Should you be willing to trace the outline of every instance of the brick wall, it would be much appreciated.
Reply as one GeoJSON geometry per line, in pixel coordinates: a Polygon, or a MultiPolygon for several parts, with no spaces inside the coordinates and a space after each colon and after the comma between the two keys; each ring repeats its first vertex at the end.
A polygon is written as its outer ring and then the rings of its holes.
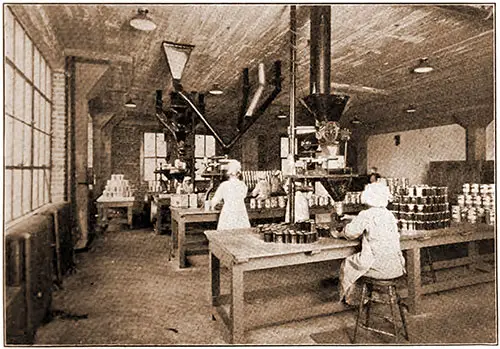
{"type": "MultiPolygon", "coordinates": [[[[140,127],[118,125],[113,130],[112,135],[111,152],[112,155],[111,174],[124,174],[124,179],[129,180],[129,184],[134,187],[135,191],[134,197],[138,200],[142,200],[148,189],[148,183],[143,183],[141,175],[141,145],[143,136],[144,128],[140,127]]],[[[150,130],[150,132],[159,131],[157,130],[150,130]]]]}
{"type": "Polygon", "coordinates": [[[65,164],[66,142],[66,137],[65,98],[65,75],[63,70],[57,70],[53,72],[53,90],[52,133],[52,177],[51,188],[52,202],[56,203],[64,201],[66,170],[65,164]]]}

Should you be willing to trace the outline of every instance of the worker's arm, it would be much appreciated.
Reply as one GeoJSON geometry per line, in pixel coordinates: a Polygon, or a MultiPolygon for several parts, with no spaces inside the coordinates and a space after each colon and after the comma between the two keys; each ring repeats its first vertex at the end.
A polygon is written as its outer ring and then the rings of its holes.
{"type": "Polygon", "coordinates": [[[211,208],[214,209],[217,204],[219,204],[222,200],[223,183],[221,183],[217,189],[211,201],[211,208]]]}
{"type": "Polygon", "coordinates": [[[368,221],[367,216],[366,218],[363,210],[359,215],[353,218],[351,222],[346,225],[343,232],[344,237],[348,239],[354,239],[359,238],[368,227],[368,221]]]}

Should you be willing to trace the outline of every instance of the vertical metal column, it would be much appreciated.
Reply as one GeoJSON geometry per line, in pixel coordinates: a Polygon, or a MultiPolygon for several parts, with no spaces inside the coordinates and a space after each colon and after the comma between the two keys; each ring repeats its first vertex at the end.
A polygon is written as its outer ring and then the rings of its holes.
{"type": "MultiPolygon", "coordinates": [[[[295,175],[295,151],[296,153],[295,144],[295,104],[296,74],[296,29],[297,25],[296,16],[296,5],[291,5],[290,10],[290,83],[289,100],[290,108],[289,145],[289,154],[292,154],[293,160],[291,164],[292,168],[292,175],[295,175]]],[[[289,184],[288,196],[289,204],[289,219],[290,223],[295,223],[295,184],[293,178],[289,184]]]]}

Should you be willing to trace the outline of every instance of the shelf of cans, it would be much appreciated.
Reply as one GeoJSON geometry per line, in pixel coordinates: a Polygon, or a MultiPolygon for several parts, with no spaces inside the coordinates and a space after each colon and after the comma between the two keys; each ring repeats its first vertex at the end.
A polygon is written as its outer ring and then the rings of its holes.
{"type": "Polygon", "coordinates": [[[313,220],[293,224],[281,223],[264,224],[257,226],[260,230],[260,235],[264,242],[271,243],[300,244],[305,244],[317,242],[319,237],[313,220]]]}
{"type": "Polygon", "coordinates": [[[390,186],[393,199],[388,206],[398,221],[398,226],[401,231],[410,230],[427,230],[440,229],[449,227],[451,223],[448,196],[448,188],[423,185],[403,186],[390,186]]]}
{"type": "Polygon", "coordinates": [[[478,223],[484,223],[494,225],[495,223],[495,184],[464,183],[462,189],[462,194],[457,196],[457,201],[458,205],[453,205],[451,218],[455,222],[468,222],[473,224],[478,223]]]}

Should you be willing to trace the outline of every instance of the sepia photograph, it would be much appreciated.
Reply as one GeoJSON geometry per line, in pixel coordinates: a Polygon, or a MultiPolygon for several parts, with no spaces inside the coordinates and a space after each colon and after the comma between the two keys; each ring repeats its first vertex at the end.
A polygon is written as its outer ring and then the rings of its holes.
{"type": "Polygon", "coordinates": [[[208,3],[119,3],[111,3],[3,2],[3,239],[3,347],[199,346],[498,345],[496,206],[496,3],[208,3]]]}

